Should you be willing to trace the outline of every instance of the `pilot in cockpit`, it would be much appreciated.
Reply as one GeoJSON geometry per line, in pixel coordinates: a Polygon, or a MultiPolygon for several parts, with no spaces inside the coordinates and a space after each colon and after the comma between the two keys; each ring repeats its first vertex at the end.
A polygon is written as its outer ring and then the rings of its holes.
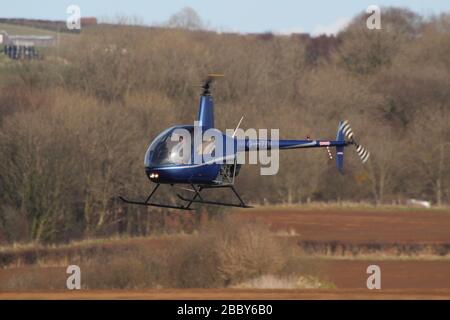
{"type": "MultiPolygon", "coordinates": [[[[185,164],[189,163],[190,153],[185,151],[189,151],[189,146],[186,146],[182,135],[179,135],[178,142],[172,148],[170,156],[173,163],[178,164],[185,164]],[[187,148],[187,150],[183,149],[187,148]]],[[[175,140],[177,139],[172,139],[175,140]]]]}

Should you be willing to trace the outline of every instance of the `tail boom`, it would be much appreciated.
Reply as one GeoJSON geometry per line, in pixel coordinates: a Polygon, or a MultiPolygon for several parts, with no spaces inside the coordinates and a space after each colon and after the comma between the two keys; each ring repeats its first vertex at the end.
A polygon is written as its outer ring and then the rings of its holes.
{"type": "MultiPolygon", "coordinates": [[[[370,155],[369,151],[360,145],[355,141],[353,132],[347,120],[339,123],[336,140],[314,140],[310,139],[304,140],[267,140],[251,139],[239,140],[237,141],[238,151],[252,151],[278,149],[281,150],[287,149],[310,148],[325,148],[336,147],[336,165],[340,173],[343,173],[344,163],[344,148],[350,145],[355,146],[357,153],[364,164],[367,161],[370,155]]],[[[328,150],[331,159],[332,158],[331,154],[328,150]]]]}
{"type": "Polygon", "coordinates": [[[271,140],[252,140],[250,139],[245,141],[245,151],[269,150],[274,149],[278,149],[282,150],[286,149],[309,148],[313,148],[336,147],[341,146],[343,147],[347,145],[347,142],[343,141],[329,140],[277,140],[279,141],[271,140]]]}

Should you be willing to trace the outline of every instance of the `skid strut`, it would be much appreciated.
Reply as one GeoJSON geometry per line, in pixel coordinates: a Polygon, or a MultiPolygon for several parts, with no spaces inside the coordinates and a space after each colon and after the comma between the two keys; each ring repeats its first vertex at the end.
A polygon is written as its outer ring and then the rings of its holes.
{"type": "Polygon", "coordinates": [[[196,194],[190,199],[189,199],[178,194],[176,195],[182,200],[188,202],[188,203],[185,208],[189,208],[192,203],[199,203],[203,204],[216,205],[234,207],[249,208],[253,208],[250,206],[246,205],[236,190],[233,185],[210,186],[200,186],[198,191],[194,185],[191,186],[194,188],[196,194]],[[205,200],[201,197],[200,192],[205,189],[213,189],[215,188],[230,188],[239,200],[239,204],[221,202],[213,201],[209,201],[205,200]],[[198,201],[197,198],[201,198],[198,201]]]}

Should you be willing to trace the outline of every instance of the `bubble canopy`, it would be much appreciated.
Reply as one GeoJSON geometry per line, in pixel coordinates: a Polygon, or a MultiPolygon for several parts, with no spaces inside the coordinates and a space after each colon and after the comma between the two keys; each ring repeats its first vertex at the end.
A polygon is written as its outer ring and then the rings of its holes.
{"type": "Polygon", "coordinates": [[[145,155],[144,162],[146,168],[150,168],[174,165],[186,164],[189,163],[191,156],[191,152],[185,152],[190,150],[190,148],[182,148],[187,141],[183,134],[187,132],[190,134],[190,141],[194,141],[194,126],[176,126],[167,129],[158,135],[153,141],[148,148],[145,155]]]}

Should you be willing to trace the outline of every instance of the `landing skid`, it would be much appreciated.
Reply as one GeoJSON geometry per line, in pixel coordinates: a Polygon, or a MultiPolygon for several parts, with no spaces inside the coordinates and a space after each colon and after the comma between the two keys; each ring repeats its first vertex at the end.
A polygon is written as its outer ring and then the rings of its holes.
{"type": "Polygon", "coordinates": [[[230,207],[251,208],[253,207],[246,205],[236,190],[233,185],[204,186],[198,186],[198,188],[192,184],[192,190],[188,190],[195,192],[195,195],[190,199],[177,194],[178,198],[187,203],[183,206],[177,206],[173,205],[161,204],[150,202],[150,200],[157,190],[161,184],[157,184],[145,201],[129,200],[123,197],[119,196],[120,200],[128,204],[140,205],[145,206],[150,206],[164,208],[184,210],[193,210],[189,207],[191,207],[192,203],[199,203],[209,205],[214,205],[230,207]],[[239,201],[239,204],[214,201],[210,201],[204,200],[200,193],[205,189],[213,189],[216,188],[230,188],[233,192],[239,201]]]}
{"type": "Polygon", "coordinates": [[[136,201],[126,199],[120,196],[119,195],[119,199],[128,204],[133,204],[137,205],[150,206],[165,208],[177,209],[184,210],[191,210],[193,209],[182,207],[184,206],[176,206],[161,204],[152,203],[136,201]]]}

